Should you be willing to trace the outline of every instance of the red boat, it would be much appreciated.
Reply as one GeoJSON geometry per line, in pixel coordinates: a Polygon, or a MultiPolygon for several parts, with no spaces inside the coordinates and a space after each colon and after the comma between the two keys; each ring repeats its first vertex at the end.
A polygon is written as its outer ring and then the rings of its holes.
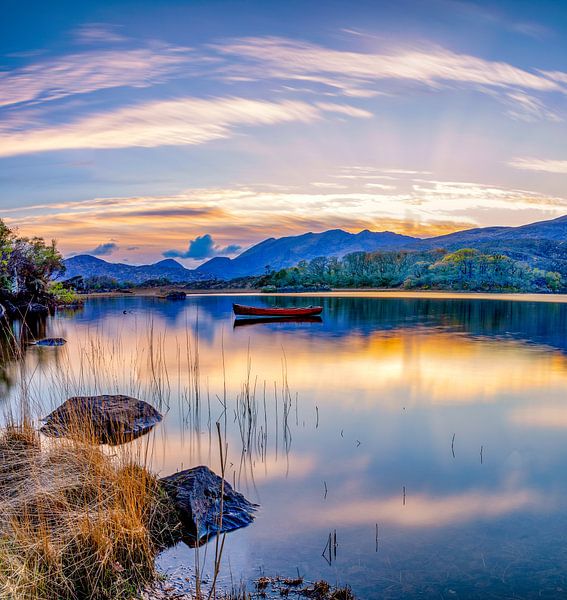
{"type": "Polygon", "coordinates": [[[306,317],[319,315],[323,309],[321,306],[312,306],[296,308],[292,307],[285,308],[281,307],[257,307],[233,304],[233,310],[235,315],[242,316],[265,317],[306,317]]]}

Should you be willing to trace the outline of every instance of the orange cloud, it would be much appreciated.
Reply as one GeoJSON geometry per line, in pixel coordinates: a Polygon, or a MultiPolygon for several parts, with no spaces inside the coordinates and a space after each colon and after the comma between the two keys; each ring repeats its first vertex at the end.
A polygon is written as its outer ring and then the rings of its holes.
{"type": "Polygon", "coordinates": [[[143,246],[139,252],[159,257],[164,250],[186,245],[187,240],[208,232],[223,246],[235,244],[246,246],[272,236],[296,235],[308,231],[320,231],[338,227],[354,232],[366,229],[377,231],[389,230],[418,237],[441,235],[481,225],[478,221],[462,216],[490,208],[517,220],[518,209],[527,210],[543,219],[562,215],[567,207],[567,200],[526,191],[472,183],[416,179],[414,174],[388,175],[388,189],[368,186],[368,177],[385,177],[368,170],[358,172],[350,168],[340,172],[353,178],[341,179],[341,187],[337,188],[335,179],[325,188],[325,182],[307,183],[304,187],[268,186],[243,186],[193,189],[171,196],[144,196],[101,198],[76,202],[61,202],[4,210],[4,219],[25,234],[59,239],[64,252],[77,252],[96,245],[105,239],[116,239],[121,246],[143,246]],[[144,231],[144,241],[140,244],[140,231],[144,231]]]}

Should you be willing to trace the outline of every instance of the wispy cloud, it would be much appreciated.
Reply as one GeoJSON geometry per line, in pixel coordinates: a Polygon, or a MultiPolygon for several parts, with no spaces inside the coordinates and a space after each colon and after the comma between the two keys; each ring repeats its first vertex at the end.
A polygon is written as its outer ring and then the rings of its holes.
{"type": "Polygon", "coordinates": [[[166,80],[179,71],[182,65],[186,65],[193,59],[198,60],[188,48],[156,43],[153,47],[132,49],[91,50],[39,61],[11,71],[0,72],[0,106],[51,101],[78,94],[83,94],[110,88],[123,87],[147,87],[166,80]]]}
{"type": "Polygon", "coordinates": [[[239,39],[216,45],[215,49],[222,54],[248,61],[243,65],[236,65],[226,70],[226,75],[243,74],[249,77],[295,80],[330,86],[347,95],[362,96],[380,92],[376,87],[377,83],[386,80],[405,80],[419,83],[432,87],[451,84],[467,84],[482,87],[523,89],[543,92],[556,91],[565,91],[561,78],[567,74],[561,73],[551,74],[539,71],[529,71],[504,62],[486,60],[470,55],[457,53],[439,46],[422,49],[400,49],[382,53],[366,53],[333,49],[305,42],[275,37],[239,39]]]}
{"type": "Polygon", "coordinates": [[[100,44],[119,43],[127,41],[129,39],[121,33],[118,26],[106,23],[94,22],[80,26],[75,30],[74,35],[75,40],[79,43],[86,44],[100,44]]]}
{"type": "Polygon", "coordinates": [[[506,114],[514,119],[529,122],[534,122],[542,120],[546,120],[558,122],[563,120],[561,116],[555,111],[551,109],[540,99],[521,90],[514,90],[498,97],[507,107],[506,114]]]}
{"type": "MultiPolygon", "coordinates": [[[[56,127],[36,128],[21,132],[5,133],[1,139],[0,156],[11,156],[35,152],[89,148],[95,149],[137,147],[154,147],[168,145],[194,145],[229,137],[237,127],[248,126],[270,125],[289,122],[310,122],[321,118],[325,112],[346,112],[347,106],[327,103],[323,106],[316,106],[304,102],[291,100],[276,102],[231,97],[206,99],[186,98],[145,103],[87,117],[56,127]]],[[[369,113],[353,110],[349,115],[367,117],[369,113]]]]}
{"type": "Polygon", "coordinates": [[[511,166],[517,169],[540,172],[562,174],[567,174],[567,160],[555,160],[531,158],[516,158],[507,163],[511,166]]]}

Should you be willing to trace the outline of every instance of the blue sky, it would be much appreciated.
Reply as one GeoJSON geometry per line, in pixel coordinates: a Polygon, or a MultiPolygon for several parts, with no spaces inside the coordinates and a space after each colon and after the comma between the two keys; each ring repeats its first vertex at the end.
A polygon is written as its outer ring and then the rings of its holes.
{"type": "Polygon", "coordinates": [[[57,238],[64,253],[92,252],[110,260],[138,263],[173,255],[190,267],[214,255],[231,255],[264,238],[332,228],[386,230],[428,236],[475,226],[520,224],[567,214],[567,127],[567,5],[562,2],[470,2],[462,0],[386,2],[223,2],[109,2],[3,3],[4,17],[0,25],[0,216],[24,234],[57,238]]]}

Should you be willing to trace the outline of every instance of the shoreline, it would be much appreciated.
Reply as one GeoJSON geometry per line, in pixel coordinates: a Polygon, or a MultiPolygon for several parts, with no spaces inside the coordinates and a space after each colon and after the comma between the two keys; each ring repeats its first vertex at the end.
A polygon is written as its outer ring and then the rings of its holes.
{"type": "Polygon", "coordinates": [[[153,288],[143,288],[126,293],[122,292],[105,292],[81,294],[80,299],[138,297],[151,297],[158,298],[171,291],[183,291],[189,296],[234,296],[238,297],[249,296],[304,297],[341,297],[423,299],[442,299],[503,300],[523,302],[567,303],[567,294],[524,293],[510,292],[480,292],[425,290],[412,291],[378,288],[338,288],[330,291],[312,292],[283,292],[265,293],[257,289],[188,290],[179,287],[171,286],[165,289],[153,288]]]}

